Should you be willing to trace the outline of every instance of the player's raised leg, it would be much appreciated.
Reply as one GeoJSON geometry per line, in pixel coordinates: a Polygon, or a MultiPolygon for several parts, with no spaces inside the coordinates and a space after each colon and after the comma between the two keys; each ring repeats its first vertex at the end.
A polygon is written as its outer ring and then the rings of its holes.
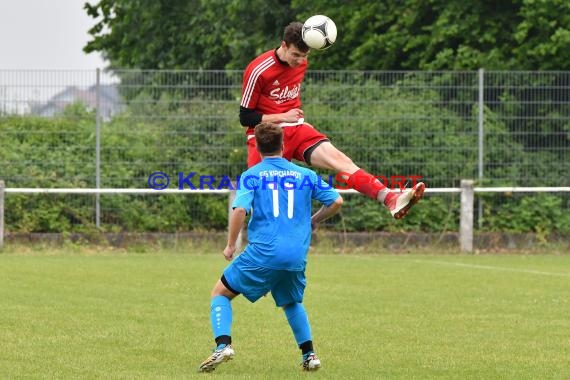
{"type": "Polygon", "coordinates": [[[377,178],[359,167],[347,156],[327,141],[320,144],[312,151],[310,158],[310,164],[315,167],[332,170],[335,170],[340,178],[336,178],[343,181],[347,188],[353,188],[364,195],[385,205],[395,219],[401,219],[408,213],[409,209],[419,201],[422,197],[425,189],[425,185],[419,181],[412,189],[405,190],[400,192],[392,191],[385,185],[380,182],[377,178]]]}
{"type": "Polygon", "coordinates": [[[395,219],[400,219],[404,217],[408,212],[410,208],[414,205],[422,198],[425,188],[425,183],[419,182],[413,186],[412,189],[407,189],[399,193],[391,192],[391,196],[387,196],[384,202],[387,207],[395,219]]]}

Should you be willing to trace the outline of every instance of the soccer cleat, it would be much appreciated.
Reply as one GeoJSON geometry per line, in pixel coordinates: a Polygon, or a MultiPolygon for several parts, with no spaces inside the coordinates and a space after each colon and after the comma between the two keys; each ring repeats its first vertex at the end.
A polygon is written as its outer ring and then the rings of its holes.
{"type": "Polygon", "coordinates": [[[302,369],[305,371],[314,371],[318,370],[321,366],[321,364],[320,360],[315,353],[311,353],[304,357],[303,360],[302,365],[302,369]]]}
{"type": "Polygon", "coordinates": [[[422,198],[425,188],[425,184],[419,181],[412,189],[406,190],[400,193],[392,193],[388,195],[386,199],[385,204],[394,218],[399,219],[403,218],[408,212],[410,208],[414,205],[422,198]]]}
{"type": "Polygon", "coordinates": [[[214,350],[212,354],[203,362],[201,364],[197,372],[211,372],[215,370],[218,365],[226,361],[232,360],[235,354],[235,353],[231,345],[223,345],[225,346],[220,346],[214,350]]]}

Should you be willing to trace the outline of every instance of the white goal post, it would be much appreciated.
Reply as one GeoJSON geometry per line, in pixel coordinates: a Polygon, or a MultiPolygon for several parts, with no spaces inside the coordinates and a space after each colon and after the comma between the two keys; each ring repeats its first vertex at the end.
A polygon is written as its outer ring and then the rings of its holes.
{"type": "MultiPolygon", "coordinates": [[[[570,187],[474,187],[474,180],[462,180],[460,188],[426,188],[425,193],[461,193],[459,245],[462,252],[473,252],[473,235],[474,193],[529,193],[548,192],[552,193],[565,192],[570,192],[570,187]]],[[[228,196],[228,211],[235,196],[235,190],[225,189],[206,189],[200,190],[186,189],[182,190],[172,189],[156,190],[148,188],[144,189],[84,188],[5,188],[4,181],[0,181],[0,248],[3,244],[5,231],[4,224],[5,194],[9,193],[18,194],[152,194],[156,195],[169,194],[215,194],[228,196]]],[[[358,191],[352,190],[339,190],[340,193],[349,193],[354,194],[358,191]]]]}

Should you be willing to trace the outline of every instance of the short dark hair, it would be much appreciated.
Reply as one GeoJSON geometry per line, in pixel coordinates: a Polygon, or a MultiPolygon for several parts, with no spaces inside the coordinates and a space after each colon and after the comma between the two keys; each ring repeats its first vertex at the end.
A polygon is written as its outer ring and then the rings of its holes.
{"type": "Polygon", "coordinates": [[[283,145],[283,132],[281,127],[276,124],[267,122],[262,122],[255,127],[255,134],[257,149],[262,155],[273,155],[278,154],[281,152],[283,145]]]}
{"type": "Polygon", "coordinates": [[[309,46],[303,41],[302,37],[302,33],[303,23],[295,21],[286,26],[284,30],[283,40],[289,48],[292,43],[300,51],[304,53],[309,52],[309,46]]]}

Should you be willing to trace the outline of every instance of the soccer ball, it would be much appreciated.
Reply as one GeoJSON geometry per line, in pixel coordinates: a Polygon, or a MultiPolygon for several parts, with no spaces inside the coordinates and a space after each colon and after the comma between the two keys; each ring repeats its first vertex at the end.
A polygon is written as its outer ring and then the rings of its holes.
{"type": "Polygon", "coordinates": [[[314,15],[305,21],[302,30],[302,37],[304,42],[312,49],[323,50],[329,48],[335,42],[337,35],[337,29],[335,24],[329,17],[322,15],[314,15]]]}

